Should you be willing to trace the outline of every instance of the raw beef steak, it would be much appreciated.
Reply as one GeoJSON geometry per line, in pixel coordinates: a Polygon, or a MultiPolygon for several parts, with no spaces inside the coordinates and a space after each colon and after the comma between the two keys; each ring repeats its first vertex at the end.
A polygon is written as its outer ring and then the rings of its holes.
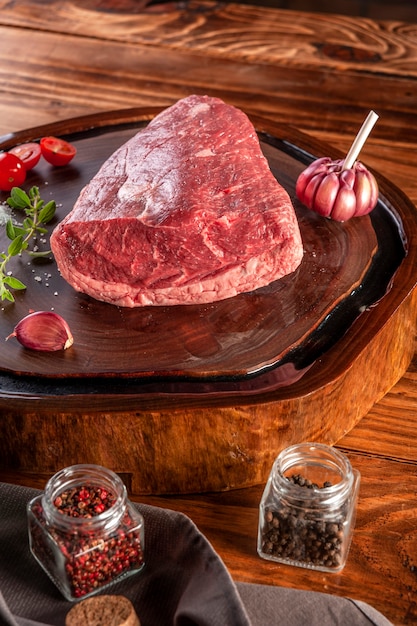
{"type": "Polygon", "coordinates": [[[81,193],[71,213],[56,227],[51,237],[51,246],[62,277],[76,289],[102,301],[126,307],[207,303],[227,298],[262,287],[295,270],[301,262],[303,251],[298,224],[290,198],[274,177],[261,151],[255,128],[244,113],[216,98],[191,95],[165,110],[111,156],[81,193]]]}

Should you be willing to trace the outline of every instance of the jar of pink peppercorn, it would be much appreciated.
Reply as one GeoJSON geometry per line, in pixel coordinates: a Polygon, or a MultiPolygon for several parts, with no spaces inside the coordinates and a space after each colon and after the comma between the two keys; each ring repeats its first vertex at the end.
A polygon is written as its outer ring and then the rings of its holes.
{"type": "Polygon", "coordinates": [[[140,571],[144,565],[144,519],[128,499],[126,488],[118,475],[110,470],[97,465],[80,464],[65,468],[54,475],[47,483],[43,494],[36,497],[27,505],[30,550],[35,558],[64,596],[71,601],[83,599],[90,596],[124,577],[140,571]]]}

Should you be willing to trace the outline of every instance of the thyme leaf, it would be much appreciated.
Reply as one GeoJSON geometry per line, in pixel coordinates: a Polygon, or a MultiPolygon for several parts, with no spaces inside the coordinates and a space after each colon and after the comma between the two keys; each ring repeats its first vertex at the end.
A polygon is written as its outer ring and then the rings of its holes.
{"type": "Polygon", "coordinates": [[[29,250],[29,243],[35,236],[45,234],[48,230],[43,226],[50,222],[55,215],[56,203],[52,201],[46,203],[42,200],[38,187],[34,186],[27,193],[19,187],[13,187],[6,202],[13,209],[23,210],[25,215],[22,225],[17,225],[13,223],[12,219],[8,219],[6,225],[6,235],[11,241],[6,252],[0,253],[0,299],[15,302],[14,296],[10,290],[21,290],[26,289],[26,285],[8,273],[7,266],[12,257],[19,255],[24,251],[35,257],[50,255],[50,250],[43,252],[29,250]]]}

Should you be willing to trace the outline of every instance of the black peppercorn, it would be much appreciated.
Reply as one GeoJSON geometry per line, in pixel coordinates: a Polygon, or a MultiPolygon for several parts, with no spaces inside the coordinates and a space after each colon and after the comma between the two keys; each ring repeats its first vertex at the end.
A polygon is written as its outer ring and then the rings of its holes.
{"type": "Polygon", "coordinates": [[[354,521],[355,508],[359,484],[359,473],[352,469],[346,457],[332,448],[318,444],[298,444],[282,452],[275,461],[261,501],[258,537],[258,552],[263,558],[328,571],[338,571],[343,567],[348,553],[354,521]]]}

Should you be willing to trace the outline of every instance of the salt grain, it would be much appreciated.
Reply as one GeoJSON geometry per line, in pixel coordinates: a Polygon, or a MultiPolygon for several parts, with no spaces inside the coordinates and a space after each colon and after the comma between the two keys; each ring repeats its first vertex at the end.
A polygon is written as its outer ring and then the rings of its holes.
{"type": "Polygon", "coordinates": [[[0,204],[0,226],[6,226],[6,225],[8,221],[11,217],[11,211],[7,204],[2,203],[4,204],[0,204]]]}

